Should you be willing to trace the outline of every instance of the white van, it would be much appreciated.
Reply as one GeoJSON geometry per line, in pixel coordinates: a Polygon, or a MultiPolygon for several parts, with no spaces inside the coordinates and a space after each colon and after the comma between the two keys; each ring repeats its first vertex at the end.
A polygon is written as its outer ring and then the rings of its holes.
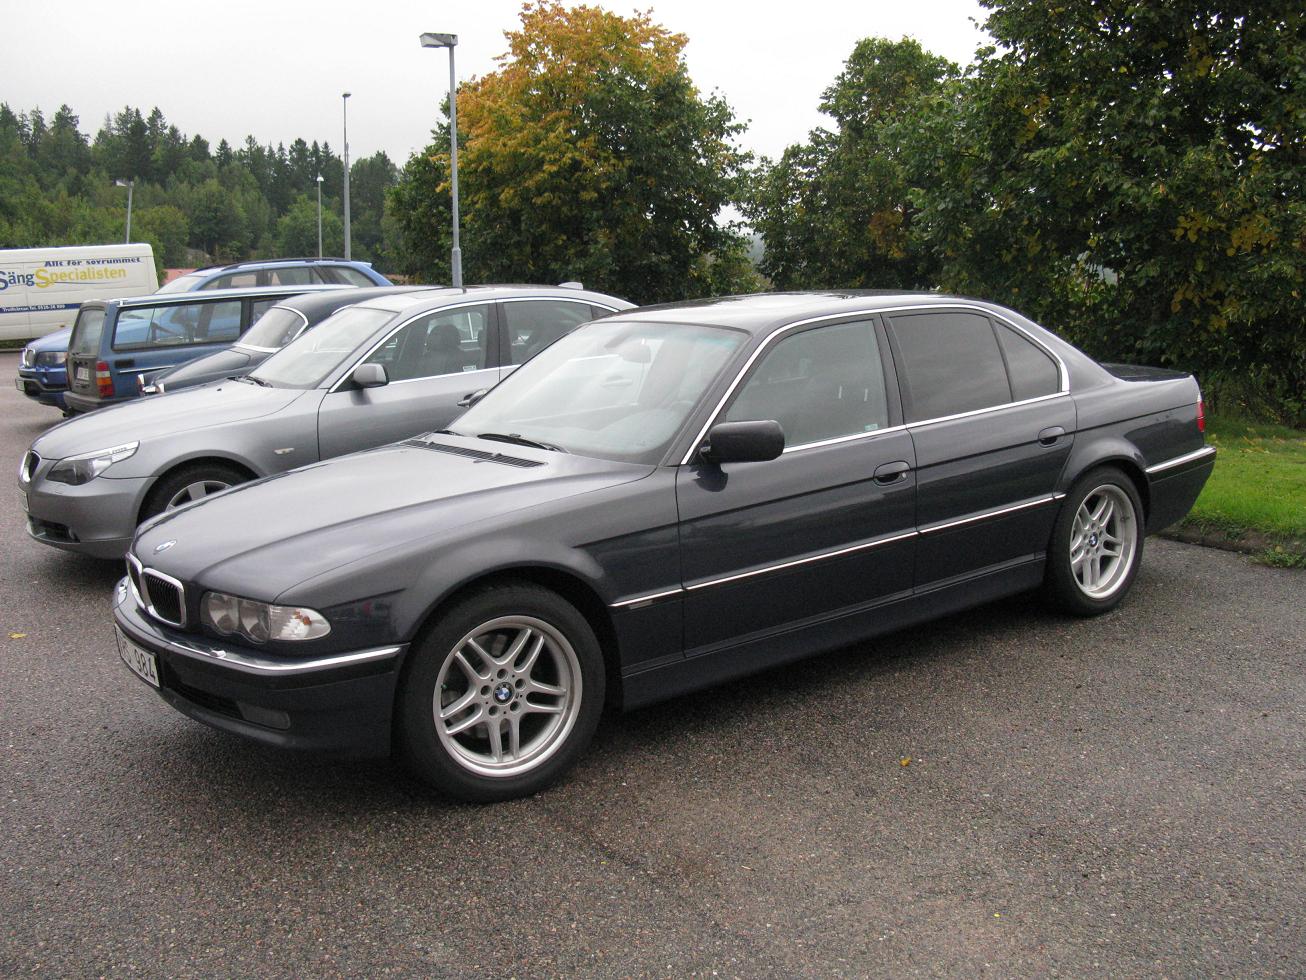
{"type": "Polygon", "coordinates": [[[86,300],[136,296],[152,293],[159,287],[151,244],[122,244],[0,250],[0,340],[28,340],[72,324],[81,303],[86,300]]]}

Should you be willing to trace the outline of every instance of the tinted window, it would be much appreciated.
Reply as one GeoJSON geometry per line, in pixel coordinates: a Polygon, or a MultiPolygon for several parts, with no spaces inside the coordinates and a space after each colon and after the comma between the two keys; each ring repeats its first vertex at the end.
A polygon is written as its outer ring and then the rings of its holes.
{"type": "Polygon", "coordinates": [[[216,302],[201,302],[120,310],[114,330],[113,349],[118,350],[180,346],[211,343],[231,343],[240,335],[241,319],[241,302],[236,299],[216,302]]]}
{"type": "Polygon", "coordinates": [[[198,288],[205,273],[193,272],[181,276],[160,287],[156,292],[163,293],[183,292],[198,288]]]}
{"type": "Polygon", "coordinates": [[[314,279],[309,269],[302,267],[283,267],[267,270],[265,274],[265,281],[259,285],[305,285],[313,283],[314,279]]]}
{"type": "Polygon", "coordinates": [[[1012,399],[1005,367],[989,318],[978,314],[962,312],[932,312],[892,317],[892,328],[903,362],[900,366],[900,380],[909,421],[933,419],[1007,403],[1012,399]]]}
{"type": "Polygon", "coordinates": [[[249,272],[233,273],[220,276],[203,285],[202,289],[214,289],[236,287],[252,287],[258,285],[256,272],[248,271],[249,272]]]}
{"type": "Polygon", "coordinates": [[[339,266],[332,266],[321,269],[325,282],[365,287],[375,285],[375,283],[360,271],[351,267],[339,266]]]}
{"type": "Polygon", "coordinates": [[[1057,365],[1049,355],[1028,339],[1011,328],[999,323],[997,329],[1001,347],[1006,358],[1013,398],[1019,400],[1054,394],[1060,390],[1060,380],[1057,365]]]}
{"type": "Polygon", "coordinates": [[[569,333],[577,326],[591,319],[589,304],[560,300],[531,300],[502,303],[511,350],[509,364],[520,364],[559,338],[569,333]]]}
{"type": "Polygon", "coordinates": [[[872,322],[865,321],[831,325],[803,331],[778,342],[760,361],[724,416],[726,421],[774,419],[784,428],[787,447],[871,431],[889,425],[883,368],[872,322]]]}
{"type": "Polygon", "coordinates": [[[398,381],[475,371],[486,367],[490,306],[478,306],[438,312],[421,317],[401,329],[367,359],[367,363],[378,363],[385,366],[389,380],[398,381]]]}
{"type": "Polygon", "coordinates": [[[75,354],[95,354],[99,352],[100,341],[105,315],[104,309],[99,307],[83,307],[79,311],[70,340],[70,351],[75,354]]]}

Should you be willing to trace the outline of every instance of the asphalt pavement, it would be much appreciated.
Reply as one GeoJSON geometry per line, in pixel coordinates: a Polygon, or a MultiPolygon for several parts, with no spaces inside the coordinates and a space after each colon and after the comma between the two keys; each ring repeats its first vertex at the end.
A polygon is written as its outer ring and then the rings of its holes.
{"type": "MultiPolygon", "coordinates": [[[[1009,601],[605,722],[588,754],[564,782],[538,797],[494,806],[454,805],[429,795],[388,764],[344,764],[265,749],[190,721],[166,706],[117,660],[108,601],[122,566],[70,556],[27,539],[14,481],[0,496],[0,976],[606,976],[1306,976],[1306,572],[1262,567],[1241,556],[1150,538],[1132,594],[1118,611],[1087,622],[1049,614],[1030,598],[1009,601]]],[[[59,416],[14,391],[15,354],[0,358],[0,473],[13,482],[26,445],[59,416]]]]}

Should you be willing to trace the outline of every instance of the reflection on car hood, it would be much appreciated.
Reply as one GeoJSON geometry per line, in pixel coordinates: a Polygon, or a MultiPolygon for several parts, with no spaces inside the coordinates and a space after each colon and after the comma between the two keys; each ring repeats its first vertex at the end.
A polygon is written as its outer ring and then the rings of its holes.
{"type": "Polygon", "coordinates": [[[26,347],[36,352],[67,351],[72,330],[71,325],[52,332],[28,343],[26,347]]]}
{"type": "Polygon", "coordinates": [[[382,551],[430,538],[432,548],[452,531],[480,522],[501,520],[511,512],[642,478],[652,467],[494,444],[467,438],[432,437],[444,444],[504,455],[533,465],[517,465],[433,451],[410,441],[333,459],[232,489],[167,514],[140,531],[132,550],[150,567],[209,588],[269,599],[305,580],[382,551]],[[153,550],[167,540],[177,542],[157,557],[153,550]]]}
{"type": "Polygon", "coordinates": [[[73,418],[54,427],[35,441],[32,448],[44,458],[56,459],[135,441],[143,441],[256,418],[281,410],[306,392],[302,389],[270,388],[247,382],[232,381],[182,391],[175,394],[142,398],[73,418]]]}
{"type": "Polygon", "coordinates": [[[170,370],[156,375],[153,380],[157,381],[162,380],[169,388],[174,385],[194,383],[202,379],[216,380],[232,375],[243,374],[250,369],[251,359],[250,353],[233,348],[229,348],[185,362],[170,370]]]}

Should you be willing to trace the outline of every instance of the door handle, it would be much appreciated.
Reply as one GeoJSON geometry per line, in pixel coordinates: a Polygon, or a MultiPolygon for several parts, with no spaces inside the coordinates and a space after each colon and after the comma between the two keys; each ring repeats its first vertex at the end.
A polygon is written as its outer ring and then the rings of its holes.
{"type": "Polygon", "coordinates": [[[1053,446],[1065,433],[1064,427],[1059,426],[1053,426],[1041,430],[1038,435],[1038,441],[1045,446],[1053,446]]]}
{"type": "Polygon", "coordinates": [[[893,484],[904,478],[911,468],[909,463],[905,461],[896,461],[880,465],[874,470],[873,477],[876,482],[885,485],[893,484]]]}

